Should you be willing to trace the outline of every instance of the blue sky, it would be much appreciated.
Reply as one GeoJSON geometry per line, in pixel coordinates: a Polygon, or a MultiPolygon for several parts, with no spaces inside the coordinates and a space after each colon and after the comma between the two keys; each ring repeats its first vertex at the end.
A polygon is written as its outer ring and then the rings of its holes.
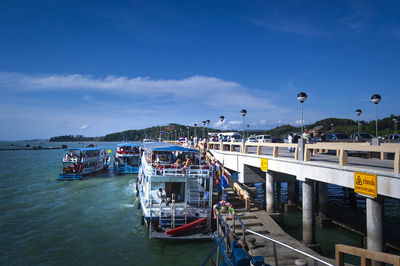
{"type": "Polygon", "coordinates": [[[306,124],[330,117],[356,119],[355,109],[363,109],[361,119],[369,121],[375,119],[375,107],[369,100],[377,92],[383,97],[379,107],[379,116],[399,115],[400,61],[400,1],[132,1],[0,1],[0,3],[0,140],[43,138],[67,134],[82,134],[86,136],[99,136],[128,129],[139,129],[155,125],[174,123],[190,125],[209,119],[213,127],[232,129],[242,129],[241,109],[247,109],[246,122],[254,129],[270,128],[284,124],[300,125],[300,103],[296,99],[298,92],[303,91],[309,95],[304,105],[304,117],[306,124]],[[226,116],[223,126],[217,122],[220,115],[226,116]]]}

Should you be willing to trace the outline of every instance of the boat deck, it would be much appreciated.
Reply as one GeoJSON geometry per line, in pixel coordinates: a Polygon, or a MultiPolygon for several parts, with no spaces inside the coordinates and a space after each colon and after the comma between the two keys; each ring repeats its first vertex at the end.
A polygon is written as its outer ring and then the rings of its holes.
{"type": "Polygon", "coordinates": [[[189,231],[184,232],[174,235],[167,235],[164,230],[163,232],[162,230],[158,231],[153,228],[150,226],[148,226],[149,230],[149,239],[156,239],[173,240],[186,241],[207,240],[213,240],[213,234],[212,232],[208,233],[204,233],[203,231],[203,227],[200,227],[188,230],[189,231]]]}

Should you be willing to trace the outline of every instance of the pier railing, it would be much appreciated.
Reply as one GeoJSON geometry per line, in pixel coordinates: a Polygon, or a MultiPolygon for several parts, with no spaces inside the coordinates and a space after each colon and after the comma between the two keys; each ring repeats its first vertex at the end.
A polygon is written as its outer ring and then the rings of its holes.
{"type": "Polygon", "coordinates": [[[272,242],[272,245],[274,257],[274,265],[279,266],[279,257],[276,246],[279,245],[285,248],[289,249],[306,257],[310,259],[314,262],[314,265],[318,265],[319,262],[324,265],[328,265],[333,266],[332,264],[312,255],[305,252],[292,247],[286,244],[272,238],[263,235],[249,229],[247,227],[236,214],[233,214],[232,225],[231,227],[226,223],[222,216],[218,212],[217,217],[217,231],[215,234],[216,245],[201,265],[206,265],[215,252],[217,252],[217,261],[216,265],[220,265],[219,263],[220,251],[228,265],[232,265],[232,261],[233,259],[230,255],[229,244],[223,242],[229,239],[228,236],[231,232],[235,234],[236,233],[235,226],[236,220],[241,224],[242,228],[242,239],[243,243],[246,243],[246,232],[253,235],[260,237],[272,242]],[[221,233],[220,226],[221,222],[225,229],[225,232],[222,236],[221,233]]]}
{"type": "MultiPolygon", "coordinates": [[[[380,160],[386,160],[389,153],[394,154],[393,165],[393,171],[396,173],[400,173],[400,143],[382,143],[376,146],[369,143],[352,143],[336,142],[338,143],[330,142],[321,142],[313,144],[305,144],[304,151],[304,161],[311,161],[311,154],[326,153],[330,150],[334,150],[339,158],[339,165],[344,166],[348,164],[348,153],[353,151],[358,152],[363,152],[367,154],[376,153],[380,153],[380,160]]],[[[245,154],[249,154],[249,147],[256,147],[256,155],[262,155],[262,149],[267,147],[272,148],[272,156],[277,158],[279,155],[279,149],[285,148],[294,150],[293,156],[294,160],[299,160],[299,151],[298,144],[280,143],[245,143],[243,147],[243,142],[207,142],[207,148],[211,150],[215,150],[228,151],[232,152],[237,151],[245,154]]]]}
{"type": "Polygon", "coordinates": [[[400,266],[400,256],[381,252],[371,250],[367,250],[362,248],[340,244],[335,244],[335,265],[340,266],[344,266],[344,255],[347,254],[360,257],[361,265],[371,265],[371,261],[375,261],[393,265],[396,266],[400,266]]]}

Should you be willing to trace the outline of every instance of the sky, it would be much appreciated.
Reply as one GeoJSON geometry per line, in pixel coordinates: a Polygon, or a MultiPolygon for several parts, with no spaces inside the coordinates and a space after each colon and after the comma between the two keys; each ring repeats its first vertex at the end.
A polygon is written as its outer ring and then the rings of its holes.
{"type": "Polygon", "coordinates": [[[2,0],[0,6],[0,140],[43,139],[61,135],[103,136],[110,133],[172,123],[191,125],[209,119],[213,128],[239,130],[243,128],[243,118],[240,111],[246,109],[245,124],[249,124],[249,129],[267,129],[286,124],[301,125],[301,106],[297,98],[298,92],[306,92],[308,97],[303,106],[305,124],[331,117],[357,119],[355,109],[362,109],[361,120],[370,121],[376,118],[376,107],[370,100],[373,94],[381,94],[382,100],[378,105],[378,117],[399,115],[400,61],[400,1],[227,1],[221,0],[161,1],[89,1],[79,0],[38,1],[2,0]],[[218,118],[222,115],[226,118],[222,123],[218,118]]]}

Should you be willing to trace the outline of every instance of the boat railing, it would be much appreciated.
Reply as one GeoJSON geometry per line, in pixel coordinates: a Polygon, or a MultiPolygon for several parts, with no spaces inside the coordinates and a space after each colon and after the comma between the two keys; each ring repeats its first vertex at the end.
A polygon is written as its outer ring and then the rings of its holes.
{"type": "Polygon", "coordinates": [[[145,174],[148,175],[174,176],[189,177],[201,177],[205,178],[210,176],[210,170],[208,166],[204,165],[192,165],[187,168],[178,167],[171,164],[153,164],[151,165],[147,165],[147,167],[145,167],[145,174]]]}

